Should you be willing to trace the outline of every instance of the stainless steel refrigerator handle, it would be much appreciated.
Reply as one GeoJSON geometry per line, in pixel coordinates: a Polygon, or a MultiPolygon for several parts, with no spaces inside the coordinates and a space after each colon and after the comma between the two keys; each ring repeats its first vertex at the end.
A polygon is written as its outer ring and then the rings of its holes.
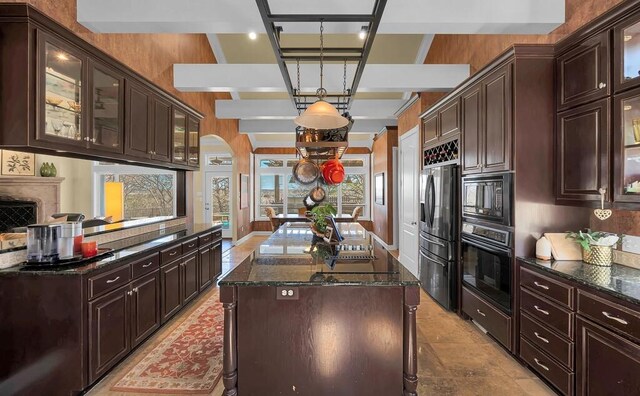
{"type": "Polygon", "coordinates": [[[419,251],[420,255],[425,258],[425,259],[429,261],[437,264],[443,267],[443,269],[446,265],[441,263],[438,261],[431,258],[426,255],[421,251],[419,251]]]}
{"type": "Polygon", "coordinates": [[[430,220],[433,228],[433,224],[435,219],[435,188],[434,177],[432,176],[430,180],[431,192],[432,196],[431,197],[430,220]]]}
{"type": "Polygon", "coordinates": [[[444,243],[437,241],[432,240],[427,238],[421,234],[420,233],[419,237],[424,240],[430,243],[432,243],[442,247],[446,247],[446,245],[444,243]]]}
{"type": "Polygon", "coordinates": [[[429,215],[431,202],[430,204],[430,200],[429,193],[430,180],[432,176],[433,175],[429,174],[425,183],[424,189],[426,190],[424,191],[425,197],[425,203],[423,211],[424,212],[423,214],[427,223],[430,229],[433,225],[429,215]]]}

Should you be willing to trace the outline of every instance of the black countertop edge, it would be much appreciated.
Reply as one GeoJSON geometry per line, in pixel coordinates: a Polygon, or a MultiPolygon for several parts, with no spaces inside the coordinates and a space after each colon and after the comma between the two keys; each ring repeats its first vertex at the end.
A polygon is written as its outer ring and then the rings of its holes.
{"type": "Polygon", "coordinates": [[[127,238],[100,245],[100,247],[112,248],[113,250],[109,256],[74,267],[73,265],[61,266],[48,268],[26,269],[23,264],[0,270],[0,277],[10,275],[81,275],[96,272],[102,272],[120,265],[124,262],[134,261],[138,258],[160,251],[172,245],[184,242],[189,239],[210,232],[221,230],[223,224],[198,224],[187,227],[181,226],[173,227],[163,231],[157,231],[139,235],[148,237],[146,241],[126,244],[127,238]],[[173,237],[173,239],[158,243],[158,241],[173,237]],[[125,251],[136,248],[129,252],[125,251]]]}
{"type": "Polygon", "coordinates": [[[517,259],[536,268],[549,273],[594,289],[633,304],[640,305],[640,269],[638,269],[613,263],[611,267],[603,267],[590,264],[579,261],[554,261],[556,260],[544,261],[529,257],[517,257],[517,259]],[[610,278],[610,282],[606,284],[597,283],[594,279],[590,279],[590,276],[587,271],[595,272],[600,270],[607,271],[606,268],[610,268],[611,273],[610,278]]]}
{"type": "Polygon", "coordinates": [[[365,284],[357,281],[345,282],[310,282],[288,281],[262,281],[258,282],[254,281],[226,281],[222,280],[217,283],[221,287],[230,286],[253,287],[269,286],[280,287],[280,286],[285,287],[328,286],[351,286],[374,287],[406,286],[419,286],[421,282],[417,281],[413,282],[409,281],[369,281],[365,284]]]}
{"type": "MultiPolygon", "coordinates": [[[[85,237],[89,237],[123,230],[165,222],[186,218],[183,216],[158,216],[156,217],[143,219],[131,220],[94,227],[88,227],[83,229],[84,235],[85,237]]],[[[0,254],[26,249],[26,237],[24,238],[14,240],[25,244],[18,246],[14,246],[0,249],[0,254]]],[[[10,241],[2,241],[6,243],[10,241]]]]}

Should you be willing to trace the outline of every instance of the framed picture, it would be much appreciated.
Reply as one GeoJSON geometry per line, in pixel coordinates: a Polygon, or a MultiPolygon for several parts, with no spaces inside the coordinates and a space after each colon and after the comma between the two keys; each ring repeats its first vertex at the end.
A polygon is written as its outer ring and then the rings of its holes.
{"type": "Polygon", "coordinates": [[[374,199],[375,204],[381,205],[385,204],[384,198],[385,192],[384,179],[384,172],[380,172],[382,173],[375,174],[374,178],[375,182],[374,199]]]}
{"type": "Polygon", "coordinates": [[[35,154],[8,150],[1,150],[1,169],[0,173],[3,175],[22,176],[35,176],[35,154]]]}
{"type": "Polygon", "coordinates": [[[249,206],[249,175],[244,174],[240,174],[240,209],[248,208],[249,206]]]}

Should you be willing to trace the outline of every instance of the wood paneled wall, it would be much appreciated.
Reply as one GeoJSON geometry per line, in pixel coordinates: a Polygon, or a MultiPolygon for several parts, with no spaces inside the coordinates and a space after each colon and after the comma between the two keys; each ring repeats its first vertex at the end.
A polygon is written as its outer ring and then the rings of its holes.
{"type": "MultiPolygon", "coordinates": [[[[238,171],[242,173],[250,173],[249,155],[252,151],[251,143],[246,136],[238,133],[238,120],[217,120],[214,110],[214,99],[229,99],[229,94],[217,93],[179,93],[173,86],[173,63],[215,63],[216,61],[205,34],[95,34],[76,22],[76,0],[2,0],[6,2],[30,3],[88,42],[102,50],[199,111],[206,116],[201,123],[201,131],[203,135],[212,134],[219,135],[231,146],[238,164],[238,171]]],[[[238,222],[238,239],[250,232],[251,227],[248,208],[240,211],[238,222]]],[[[192,178],[192,172],[188,172],[188,177],[192,178]]]]}
{"type": "Polygon", "coordinates": [[[394,244],[393,236],[394,214],[394,207],[393,192],[395,189],[395,181],[393,176],[392,161],[393,148],[398,146],[398,128],[394,127],[387,127],[382,133],[376,136],[373,145],[373,166],[372,164],[373,175],[371,181],[371,185],[372,195],[375,188],[375,175],[384,171],[385,183],[385,190],[384,205],[372,203],[372,211],[373,232],[388,245],[394,244]]]}

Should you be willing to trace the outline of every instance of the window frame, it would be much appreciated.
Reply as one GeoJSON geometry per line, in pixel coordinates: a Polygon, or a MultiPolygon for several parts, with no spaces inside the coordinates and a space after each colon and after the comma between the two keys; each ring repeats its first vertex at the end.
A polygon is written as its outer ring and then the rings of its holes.
{"type": "Polygon", "coordinates": [[[140,166],[121,164],[115,164],[103,165],[96,161],[92,161],[92,171],[93,175],[92,179],[93,205],[93,217],[100,216],[101,207],[102,189],[100,178],[102,175],[113,174],[117,182],[120,175],[164,175],[168,174],[172,175],[174,188],[173,193],[172,212],[172,216],[177,217],[177,172],[172,170],[164,169],[149,168],[140,166]]]}
{"type": "MultiPolygon", "coordinates": [[[[283,176],[284,192],[283,207],[285,211],[288,206],[289,177],[292,175],[292,167],[287,167],[287,160],[298,160],[294,154],[259,154],[254,156],[254,181],[253,208],[256,221],[269,221],[268,217],[262,215],[260,209],[260,176],[265,175],[279,175],[283,176]],[[283,167],[278,167],[260,168],[260,161],[269,159],[274,160],[283,160],[283,167]]],[[[363,167],[345,167],[345,174],[364,175],[365,188],[363,207],[363,212],[359,218],[361,220],[371,220],[371,178],[370,155],[362,154],[344,154],[342,160],[363,160],[363,167]]],[[[338,187],[338,213],[342,213],[342,188],[343,182],[338,187]]]]}

